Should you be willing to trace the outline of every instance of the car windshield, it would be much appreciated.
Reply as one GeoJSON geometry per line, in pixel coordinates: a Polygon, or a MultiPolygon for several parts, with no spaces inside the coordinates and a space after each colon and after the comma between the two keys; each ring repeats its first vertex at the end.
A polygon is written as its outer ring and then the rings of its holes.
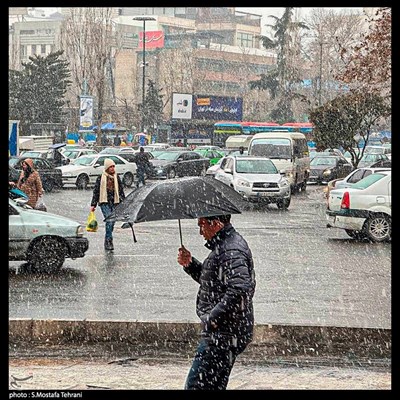
{"type": "Polygon", "coordinates": [[[384,154],[385,150],[383,147],[366,147],[365,149],[365,153],[368,154],[384,154]]]}
{"type": "Polygon", "coordinates": [[[82,156],[80,157],[75,159],[73,162],[74,165],[85,165],[83,166],[91,165],[93,162],[95,158],[95,157],[86,156],[82,156]]]}
{"type": "Polygon", "coordinates": [[[23,153],[22,156],[26,158],[30,158],[41,157],[42,153],[40,152],[31,151],[27,151],[23,153]]]}
{"type": "Polygon", "coordinates": [[[278,172],[275,166],[272,161],[268,160],[236,160],[236,173],[261,174],[277,174],[278,172]]]}
{"type": "Polygon", "coordinates": [[[177,152],[169,151],[165,151],[157,156],[157,158],[161,160],[174,161],[178,158],[181,153],[177,152]]]}
{"type": "Polygon", "coordinates": [[[376,182],[387,176],[386,174],[376,173],[374,173],[362,179],[353,185],[352,184],[352,188],[361,189],[365,189],[367,188],[376,182]]]}
{"type": "Polygon", "coordinates": [[[107,147],[103,149],[99,152],[102,154],[115,154],[119,153],[119,149],[117,148],[109,147],[107,147]]]}
{"type": "Polygon", "coordinates": [[[68,150],[70,151],[65,151],[64,150],[63,155],[66,157],[70,159],[73,159],[77,158],[80,153],[80,151],[76,151],[68,150]]]}
{"type": "Polygon", "coordinates": [[[321,165],[334,166],[336,165],[336,159],[331,157],[315,157],[311,160],[310,165],[313,166],[317,166],[321,165]]]}
{"type": "Polygon", "coordinates": [[[291,148],[289,139],[276,139],[273,138],[269,139],[260,139],[254,140],[252,150],[252,155],[266,157],[272,159],[287,159],[291,158],[291,148]]]}
{"type": "Polygon", "coordinates": [[[378,154],[374,154],[370,153],[371,154],[364,154],[360,161],[374,161],[378,159],[378,154]]]}

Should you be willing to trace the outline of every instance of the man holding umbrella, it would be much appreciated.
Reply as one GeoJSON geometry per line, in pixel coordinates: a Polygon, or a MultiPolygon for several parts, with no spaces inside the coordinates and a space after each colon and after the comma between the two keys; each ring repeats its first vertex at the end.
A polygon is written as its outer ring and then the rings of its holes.
{"type": "Polygon", "coordinates": [[[230,374],[237,356],[243,352],[252,339],[253,333],[254,317],[252,300],[256,285],[252,253],[246,241],[234,228],[230,222],[231,215],[221,215],[212,217],[198,218],[199,232],[207,242],[205,246],[212,251],[203,263],[194,258],[188,250],[182,245],[178,252],[178,263],[184,267],[184,271],[200,284],[197,299],[197,314],[201,320],[202,330],[201,339],[185,384],[185,389],[198,390],[225,390],[228,384],[230,374]]]}

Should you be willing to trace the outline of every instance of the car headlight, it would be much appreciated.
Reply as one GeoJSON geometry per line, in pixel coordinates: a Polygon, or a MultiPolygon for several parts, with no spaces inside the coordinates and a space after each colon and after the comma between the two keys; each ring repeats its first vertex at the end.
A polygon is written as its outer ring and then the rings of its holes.
{"type": "Polygon", "coordinates": [[[79,225],[76,230],[76,235],[77,237],[81,237],[83,236],[85,231],[85,227],[83,225],[79,225]]]}
{"type": "Polygon", "coordinates": [[[237,185],[240,186],[247,187],[251,187],[251,183],[247,181],[242,179],[238,179],[237,181],[237,185]]]}
{"type": "Polygon", "coordinates": [[[332,172],[331,169],[328,169],[323,172],[323,176],[327,176],[331,175],[332,172]]]}
{"type": "Polygon", "coordinates": [[[63,173],[62,176],[67,177],[72,177],[73,176],[72,173],[63,173]]]}

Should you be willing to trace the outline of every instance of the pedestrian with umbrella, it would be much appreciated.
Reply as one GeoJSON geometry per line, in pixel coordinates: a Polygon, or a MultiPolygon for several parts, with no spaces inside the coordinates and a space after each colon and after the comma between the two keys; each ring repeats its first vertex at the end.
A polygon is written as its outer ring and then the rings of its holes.
{"type": "Polygon", "coordinates": [[[214,390],[226,390],[230,375],[237,356],[243,352],[252,339],[254,322],[253,299],[256,284],[252,253],[246,241],[235,229],[230,222],[232,214],[239,214],[247,205],[238,193],[228,186],[210,177],[185,177],[159,182],[155,182],[132,191],[105,221],[110,220],[124,221],[123,228],[131,227],[136,242],[132,224],[141,222],[174,219],[178,219],[181,246],[178,251],[178,263],[183,266],[185,272],[200,284],[197,299],[197,313],[201,321],[201,338],[185,384],[185,389],[214,390]],[[180,219],[197,219],[201,235],[207,240],[205,246],[212,251],[202,264],[183,245],[180,219]]]}
{"type": "MultiPolygon", "coordinates": [[[[104,171],[97,179],[93,190],[93,194],[91,202],[91,211],[95,211],[97,205],[98,203],[105,219],[114,211],[115,206],[124,200],[125,196],[122,182],[115,169],[115,163],[112,159],[106,158],[104,161],[104,171]]],[[[110,220],[105,222],[105,236],[104,247],[106,251],[110,251],[114,250],[113,241],[113,232],[115,221],[110,220]]]]}
{"type": "Polygon", "coordinates": [[[230,374],[237,356],[244,351],[248,344],[252,341],[254,324],[253,299],[256,284],[252,253],[246,241],[235,229],[230,222],[231,215],[221,215],[212,217],[198,218],[199,233],[207,240],[205,245],[211,252],[203,263],[194,258],[189,250],[182,246],[178,249],[178,263],[183,266],[185,272],[200,284],[197,296],[196,310],[201,322],[201,338],[185,383],[185,390],[225,390],[228,384],[230,374]]]}

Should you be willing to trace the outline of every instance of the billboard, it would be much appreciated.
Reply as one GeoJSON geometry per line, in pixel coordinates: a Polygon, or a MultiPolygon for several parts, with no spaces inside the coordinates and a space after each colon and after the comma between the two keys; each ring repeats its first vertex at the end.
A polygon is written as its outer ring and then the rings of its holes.
{"type": "Polygon", "coordinates": [[[217,96],[195,95],[193,96],[192,117],[193,119],[212,120],[221,121],[219,120],[237,121],[241,121],[243,114],[243,99],[238,97],[223,97],[217,96]]]}
{"type": "Polygon", "coordinates": [[[192,119],[192,107],[193,95],[189,94],[173,93],[172,98],[172,119],[192,119]]]}
{"type": "Polygon", "coordinates": [[[93,97],[91,96],[80,96],[80,122],[79,131],[92,131],[93,129],[93,97]]]}
{"type": "MultiPolygon", "coordinates": [[[[164,33],[161,29],[160,31],[146,31],[145,34],[145,47],[146,49],[157,48],[163,48],[164,46],[164,33]]],[[[143,32],[139,32],[139,48],[143,50],[143,32]]]]}

